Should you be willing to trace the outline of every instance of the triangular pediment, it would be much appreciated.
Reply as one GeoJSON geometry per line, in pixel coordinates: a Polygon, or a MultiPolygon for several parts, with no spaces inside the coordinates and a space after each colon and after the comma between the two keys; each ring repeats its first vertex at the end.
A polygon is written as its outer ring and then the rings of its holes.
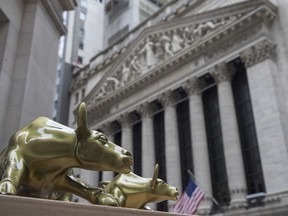
{"type": "Polygon", "coordinates": [[[85,100],[88,105],[88,111],[94,109],[95,105],[99,106],[115,99],[131,90],[138,83],[145,82],[145,77],[152,77],[151,74],[165,70],[172,61],[183,58],[187,54],[197,53],[201,49],[211,45],[214,41],[219,39],[226,35],[236,27],[241,28],[245,23],[255,19],[262,20],[273,20],[276,15],[276,7],[266,0],[261,1],[256,0],[236,4],[199,13],[174,19],[168,22],[162,22],[150,27],[144,29],[129,46],[125,52],[112,64],[109,70],[89,94],[85,100]]]}

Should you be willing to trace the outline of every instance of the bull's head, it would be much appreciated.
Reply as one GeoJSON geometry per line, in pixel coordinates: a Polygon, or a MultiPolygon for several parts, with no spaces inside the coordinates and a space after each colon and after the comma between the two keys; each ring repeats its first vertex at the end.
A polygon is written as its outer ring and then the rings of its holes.
{"type": "Polygon", "coordinates": [[[179,195],[177,188],[169,185],[162,180],[160,179],[158,179],[159,168],[158,164],[156,164],[153,177],[150,184],[151,184],[151,193],[157,196],[158,196],[158,201],[163,200],[177,200],[177,196],[179,195]]]}
{"type": "Polygon", "coordinates": [[[133,161],[131,153],[108,140],[106,136],[102,133],[94,130],[89,130],[87,126],[86,108],[85,103],[81,103],[77,117],[77,126],[76,133],[78,141],[76,151],[76,156],[80,163],[81,168],[93,170],[104,171],[113,171],[121,173],[127,173],[131,171],[130,167],[133,163],[133,161]]]}

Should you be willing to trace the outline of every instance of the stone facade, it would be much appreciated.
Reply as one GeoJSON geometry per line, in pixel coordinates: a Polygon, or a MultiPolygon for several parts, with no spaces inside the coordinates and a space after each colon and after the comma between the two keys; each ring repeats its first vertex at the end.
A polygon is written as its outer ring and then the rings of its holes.
{"type": "MultiPolygon", "coordinates": [[[[215,167],[217,162],[212,162],[214,152],[209,127],[213,122],[208,122],[207,103],[204,99],[209,92],[215,94],[214,98],[219,110],[217,123],[221,140],[217,144],[223,148],[223,162],[227,188],[222,196],[223,209],[227,215],[258,215],[258,209],[265,215],[273,215],[273,211],[278,208],[288,214],[287,201],[288,189],[286,185],[288,161],[287,144],[287,95],[288,91],[287,56],[287,24],[285,10],[288,6],[284,1],[257,0],[253,1],[225,1],[221,0],[205,1],[198,0],[194,1],[174,1],[148,20],[138,31],[129,34],[121,41],[113,45],[110,51],[96,55],[87,67],[76,73],[71,88],[72,98],[82,87],[86,88],[87,95],[84,99],[88,108],[88,121],[91,128],[100,129],[114,122],[120,122],[123,115],[136,112],[141,115],[142,127],[142,175],[149,173],[151,164],[155,162],[157,147],[161,143],[154,143],[156,139],[148,139],[147,134],[155,137],[162,133],[155,131],[155,117],[159,112],[163,112],[164,129],[166,178],[169,183],[184,189],[180,179],[185,174],[182,170],[180,140],[179,119],[182,113],[176,110],[184,99],[189,101],[189,123],[194,174],[200,185],[206,192],[206,198],[198,209],[199,213],[207,213],[215,210],[208,195],[218,196],[216,192],[215,167]],[[239,99],[235,95],[236,75],[240,73],[247,74],[247,84],[250,94],[243,99],[251,101],[251,109],[253,114],[249,121],[253,123],[253,130],[245,131],[244,125],[240,110],[239,99]],[[257,169],[263,173],[263,182],[259,176],[257,181],[249,179],[250,166],[254,167],[253,157],[249,157],[249,145],[244,135],[256,129],[253,147],[259,154],[257,169]],[[265,206],[251,206],[251,195],[258,195],[259,203],[265,206]],[[151,112],[145,107],[158,107],[151,112]]],[[[122,126],[122,135],[131,147],[131,132],[122,126]]],[[[74,114],[78,104],[73,104],[70,108],[70,126],[74,126],[74,114]]],[[[172,210],[172,202],[168,208],[172,210]]]]}
{"type": "Polygon", "coordinates": [[[1,58],[0,63],[0,130],[1,150],[8,145],[9,138],[13,133],[38,116],[44,115],[52,118],[54,88],[55,88],[58,43],[60,36],[66,33],[66,29],[62,21],[62,12],[65,10],[72,10],[76,5],[75,0],[67,0],[59,2],[47,0],[13,1],[0,1],[0,35],[1,39],[0,46],[0,54],[1,58]]]}

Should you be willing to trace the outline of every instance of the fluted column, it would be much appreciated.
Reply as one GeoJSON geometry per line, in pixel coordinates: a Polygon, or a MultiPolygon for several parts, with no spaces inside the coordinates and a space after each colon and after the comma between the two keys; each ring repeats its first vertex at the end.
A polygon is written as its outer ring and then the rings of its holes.
{"type": "Polygon", "coordinates": [[[242,156],[241,145],[235,108],[231,83],[231,79],[233,75],[233,70],[224,63],[220,63],[222,64],[217,65],[211,70],[211,74],[214,78],[217,83],[218,95],[220,112],[222,132],[223,141],[225,158],[228,178],[228,183],[230,192],[231,200],[231,206],[234,207],[245,205],[246,199],[246,184],[244,168],[242,156]]]}
{"type": "Polygon", "coordinates": [[[269,40],[264,40],[247,49],[240,54],[242,60],[245,64],[246,68],[253,111],[262,166],[263,170],[266,193],[271,194],[287,190],[286,182],[288,181],[288,162],[287,143],[288,139],[287,132],[288,127],[286,97],[283,92],[283,85],[280,80],[281,70],[276,63],[277,61],[277,52],[279,52],[279,48],[269,40]]]}
{"type": "Polygon", "coordinates": [[[149,177],[151,178],[154,172],[155,160],[155,154],[154,139],[153,120],[151,115],[153,112],[152,104],[146,103],[140,106],[137,110],[140,115],[141,115],[142,119],[142,173],[143,177],[149,177]]]}
{"type": "Polygon", "coordinates": [[[131,128],[132,120],[131,115],[128,113],[125,114],[120,116],[119,120],[118,120],[121,125],[122,129],[122,133],[121,144],[122,147],[127,150],[133,154],[133,150],[132,133],[132,126],[131,128]]]}
{"type": "Polygon", "coordinates": [[[194,172],[195,178],[200,185],[199,185],[205,193],[205,198],[200,204],[197,213],[202,214],[208,214],[210,211],[212,203],[211,204],[210,196],[212,196],[212,188],[210,172],[209,155],[205,124],[205,120],[203,107],[202,96],[200,91],[205,85],[199,81],[201,80],[194,78],[189,80],[184,84],[184,88],[189,96],[190,122],[191,127],[192,147],[193,162],[194,168],[194,172]]]}
{"type": "MultiPolygon", "coordinates": [[[[164,108],[165,142],[166,169],[166,175],[168,184],[172,185],[178,188],[179,191],[182,191],[181,178],[181,169],[180,154],[178,134],[177,121],[177,116],[175,104],[176,98],[172,92],[168,91],[161,95],[160,100],[164,108]]],[[[172,209],[172,203],[168,201],[169,205],[169,209],[172,209]]]]}

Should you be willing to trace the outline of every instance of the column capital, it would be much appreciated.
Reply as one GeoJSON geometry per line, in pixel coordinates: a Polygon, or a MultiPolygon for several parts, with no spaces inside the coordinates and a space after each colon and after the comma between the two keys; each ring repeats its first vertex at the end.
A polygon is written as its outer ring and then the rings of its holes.
{"type": "Polygon", "coordinates": [[[246,68],[250,67],[258,63],[267,59],[270,59],[276,62],[277,57],[276,50],[276,45],[267,40],[263,41],[262,41],[255,45],[251,47],[240,53],[240,56],[242,60],[245,64],[246,68]]]}
{"type": "Polygon", "coordinates": [[[201,91],[205,86],[205,83],[201,80],[197,78],[193,77],[193,78],[187,80],[183,85],[184,90],[185,90],[188,95],[194,95],[201,94],[200,90],[201,91]]]}
{"type": "Polygon", "coordinates": [[[178,93],[173,92],[170,90],[168,91],[167,91],[161,94],[158,98],[161,103],[164,106],[162,107],[173,106],[177,101],[178,99],[179,101],[179,95],[176,94],[178,93]]]}
{"type": "Polygon", "coordinates": [[[225,62],[218,64],[213,67],[210,71],[211,76],[215,79],[216,82],[230,81],[235,73],[235,69],[231,66],[228,66],[225,62]]]}
{"type": "Polygon", "coordinates": [[[142,104],[136,109],[139,114],[140,114],[142,118],[145,117],[143,118],[150,116],[155,110],[154,106],[153,105],[153,104],[146,102],[142,104]]]}
{"type": "Polygon", "coordinates": [[[130,113],[125,113],[121,115],[119,115],[121,116],[117,119],[120,124],[121,124],[122,128],[126,128],[130,126],[132,123],[134,119],[130,113]]]}

